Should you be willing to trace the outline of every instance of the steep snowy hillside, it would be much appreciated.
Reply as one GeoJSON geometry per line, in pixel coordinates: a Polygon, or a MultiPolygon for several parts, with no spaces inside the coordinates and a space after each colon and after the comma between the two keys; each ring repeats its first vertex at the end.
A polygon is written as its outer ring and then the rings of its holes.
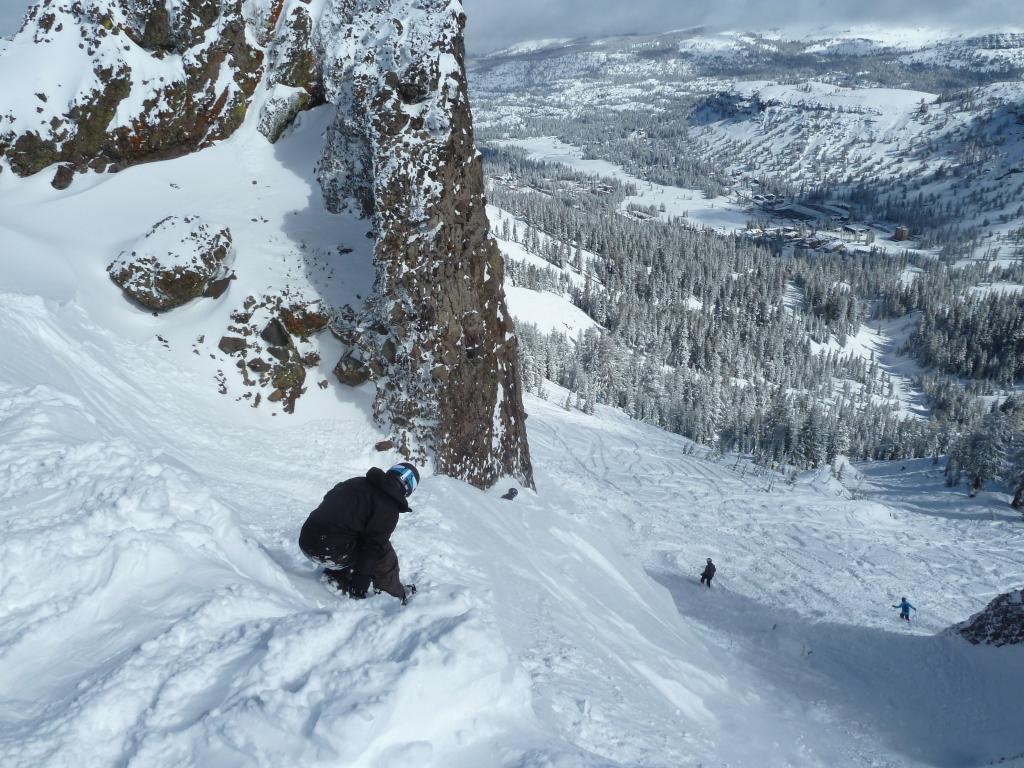
{"type": "MultiPolygon", "coordinates": [[[[0,763],[18,768],[54,766],[418,766],[953,766],[1021,763],[1024,741],[1015,725],[1024,668],[1021,646],[978,647],[943,631],[1022,581],[1020,527],[994,494],[966,507],[963,492],[946,489],[929,462],[844,470],[846,488],[814,472],[793,485],[737,459],[715,460],[694,444],[599,406],[592,416],[560,407],[566,393],[549,384],[550,400],[527,398],[539,489],[510,502],[446,477],[425,479],[395,537],[405,579],[421,588],[408,608],[382,595],[362,603],[337,599],[295,547],[301,521],[333,482],[399,458],[372,448],[385,435],[372,419],[372,384],[353,389],[311,388],[290,417],[252,404],[214,339],[198,337],[211,321],[226,322],[244,297],[274,286],[304,297],[352,301],[373,281],[365,221],[327,214],[312,174],[319,138],[330,117],[324,110],[308,113],[274,146],[257,133],[253,117],[232,138],[195,155],[78,180],[71,193],[54,190],[45,178],[0,177],[0,229],[5,247],[0,275],[0,595],[0,763]],[[224,223],[234,233],[237,278],[223,295],[156,317],[126,301],[104,271],[113,255],[167,210],[224,223]],[[707,556],[720,565],[711,591],[697,584],[696,573],[707,556]],[[919,611],[907,627],[889,606],[906,593],[919,611]]],[[[330,376],[332,337],[313,337],[323,363],[310,376],[330,376]]],[[[528,320],[545,321],[550,310],[527,299],[518,310],[528,320]]]]}

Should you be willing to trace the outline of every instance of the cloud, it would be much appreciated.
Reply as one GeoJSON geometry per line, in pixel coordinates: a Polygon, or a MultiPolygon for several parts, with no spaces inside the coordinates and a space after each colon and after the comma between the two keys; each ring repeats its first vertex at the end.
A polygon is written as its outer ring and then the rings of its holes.
{"type": "Polygon", "coordinates": [[[464,0],[468,18],[467,45],[471,52],[483,52],[524,40],[541,38],[602,36],[612,34],[651,33],[695,26],[756,31],[760,29],[877,23],[930,26],[943,28],[996,30],[1007,27],[1007,0],[902,0],[759,0],[576,0],[464,0]]]}
{"type": "MultiPolygon", "coordinates": [[[[649,33],[702,25],[718,28],[751,31],[776,27],[874,23],[996,30],[1007,27],[1007,6],[1017,5],[1020,0],[806,0],[463,0],[468,16],[467,45],[471,52],[483,52],[524,40],[541,38],[598,36],[614,34],[649,33]]],[[[19,28],[30,0],[0,0],[0,36],[10,35],[19,28]]]]}

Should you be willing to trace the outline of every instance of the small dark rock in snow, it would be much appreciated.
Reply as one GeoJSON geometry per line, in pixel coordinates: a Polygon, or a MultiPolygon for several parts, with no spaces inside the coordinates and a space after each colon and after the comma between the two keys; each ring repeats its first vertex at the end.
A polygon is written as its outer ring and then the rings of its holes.
{"type": "Polygon", "coordinates": [[[221,297],[227,290],[231,281],[236,279],[235,273],[213,281],[208,285],[206,290],[203,295],[208,298],[217,299],[221,297]]]}
{"type": "Polygon", "coordinates": [[[286,347],[290,346],[291,342],[290,336],[287,330],[280,320],[273,318],[261,332],[261,338],[273,347],[286,347]]]}
{"type": "Polygon", "coordinates": [[[226,354],[232,354],[244,351],[248,347],[245,338],[224,336],[221,339],[218,345],[219,349],[226,354]]]}
{"type": "Polygon", "coordinates": [[[74,170],[73,166],[66,164],[58,165],[58,167],[51,184],[56,190],[66,190],[71,184],[74,177],[74,170]]]}

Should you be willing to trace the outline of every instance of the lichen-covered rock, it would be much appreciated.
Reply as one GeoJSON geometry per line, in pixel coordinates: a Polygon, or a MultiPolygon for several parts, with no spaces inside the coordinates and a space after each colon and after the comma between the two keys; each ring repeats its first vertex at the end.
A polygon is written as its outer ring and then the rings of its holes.
{"type": "Polygon", "coordinates": [[[349,354],[341,358],[335,367],[334,372],[339,381],[346,386],[355,387],[360,386],[373,378],[373,374],[367,363],[357,356],[349,354]]]}
{"type": "Polygon", "coordinates": [[[119,285],[129,297],[148,309],[163,311],[175,308],[203,295],[213,281],[224,278],[232,253],[232,241],[230,231],[225,227],[218,227],[195,217],[169,217],[156,224],[128,250],[122,252],[108,267],[108,272],[113,281],[119,285]]]}
{"type": "Polygon", "coordinates": [[[993,600],[981,611],[953,629],[973,644],[984,644],[996,646],[1024,644],[1024,589],[1002,594],[993,600]]]}
{"type": "Polygon", "coordinates": [[[186,154],[231,134],[243,122],[250,99],[263,74],[264,51],[253,41],[255,28],[267,20],[259,12],[272,0],[40,0],[27,11],[26,24],[0,58],[0,144],[16,174],[30,175],[56,162],[64,163],[54,186],[67,186],[70,169],[115,170],[137,162],[186,154]]]}
{"type": "Polygon", "coordinates": [[[258,298],[250,296],[243,301],[243,308],[232,313],[232,323],[227,329],[232,335],[223,338],[219,349],[226,354],[237,355],[236,364],[243,387],[250,388],[237,399],[248,399],[255,408],[263,401],[263,394],[256,390],[273,390],[265,394],[268,403],[281,403],[284,412],[293,414],[297,402],[306,391],[307,370],[318,366],[321,360],[311,337],[327,324],[326,310],[321,300],[284,289],[280,292],[258,298]]]}
{"type": "Polygon", "coordinates": [[[317,301],[304,304],[294,304],[281,306],[279,317],[289,334],[304,339],[308,338],[326,328],[331,318],[322,301],[317,301]]]}
{"type": "Polygon", "coordinates": [[[301,360],[296,359],[273,367],[271,374],[272,382],[275,388],[285,390],[302,387],[305,381],[306,375],[305,368],[301,360]]]}
{"type": "Polygon", "coordinates": [[[338,0],[312,37],[325,47],[323,77],[327,99],[339,105],[318,172],[328,203],[335,208],[352,207],[372,213],[377,234],[375,290],[363,322],[380,331],[360,335],[358,344],[370,358],[366,366],[340,365],[339,376],[361,377],[378,369],[375,411],[403,453],[416,459],[433,458],[438,471],[487,487],[506,474],[533,484],[517,358],[517,342],[503,292],[503,262],[486,219],[481,156],[475,150],[464,63],[464,12],[458,0],[338,0]]]}

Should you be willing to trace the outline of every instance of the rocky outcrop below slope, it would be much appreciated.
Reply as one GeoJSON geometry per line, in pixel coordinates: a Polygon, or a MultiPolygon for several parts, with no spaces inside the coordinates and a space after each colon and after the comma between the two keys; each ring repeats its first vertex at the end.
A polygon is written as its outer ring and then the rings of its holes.
{"type": "MultiPolygon", "coordinates": [[[[253,407],[258,407],[264,398],[270,403],[281,403],[284,412],[293,414],[297,401],[307,390],[307,371],[316,368],[321,360],[311,338],[326,327],[330,318],[325,306],[319,300],[309,301],[286,290],[282,293],[259,298],[248,295],[240,308],[232,313],[228,334],[221,337],[218,344],[219,350],[233,360],[246,390],[240,398],[249,401],[253,407]]],[[[317,386],[325,387],[329,384],[322,380],[317,386]]]]}
{"type": "Polygon", "coordinates": [[[1024,589],[1009,592],[996,597],[984,609],[956,627],[955,631],[973,644],[983,644],[997,646],[1024,644],[1024,589]]]}

